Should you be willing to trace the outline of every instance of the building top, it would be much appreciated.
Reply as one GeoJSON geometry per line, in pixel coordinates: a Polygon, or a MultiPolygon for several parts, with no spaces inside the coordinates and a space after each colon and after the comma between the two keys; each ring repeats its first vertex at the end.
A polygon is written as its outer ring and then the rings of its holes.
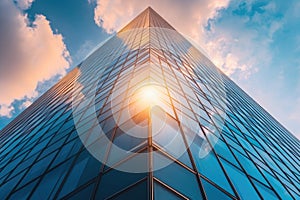
{"type": "Polygon", "coordinates": [[[145,9],[145,10],[132,20],[132,21],[119,31],[119,33],[122,32],[132,29],[138,28],[157,27],[170,29],[175,30],[169,23],[165,20],[156,12],[149,6],[149,7],[145,9]]]}

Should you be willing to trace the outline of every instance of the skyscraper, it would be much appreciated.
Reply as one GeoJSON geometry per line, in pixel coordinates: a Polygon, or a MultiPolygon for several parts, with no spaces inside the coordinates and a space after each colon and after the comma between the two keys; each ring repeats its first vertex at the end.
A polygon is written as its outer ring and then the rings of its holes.
{"type": "Polygon", "coordinates": [[[300,142],[214,65],[210,60],[197,49],[151,8],[148,8],[106,42],[15,119],[0,132],[0,199],[169,199],[300,199],[300,142]]]}

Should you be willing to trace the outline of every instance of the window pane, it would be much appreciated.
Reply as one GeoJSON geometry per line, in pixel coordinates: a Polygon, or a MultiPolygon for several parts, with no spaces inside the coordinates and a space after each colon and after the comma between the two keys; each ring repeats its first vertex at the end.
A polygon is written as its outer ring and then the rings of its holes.
{"type": "Polygon", "coordinates": [[[101,163],[93,157],[85,150],[81,154],[78,158],[67,179],[60,193],[59,197],[62,197],[75,189],[81,185],[82,185],[98,175],[100,171],[100,169],[101,163]]]}
{"type": "Polygon", "coordinates": [[[91,195],[93,191],[94,188],[94,184],[93,184],[91,185],[90,185],[87,187],[81,190],[69,198],[67,199],[78,200],[87,199],[91,199],[91,195]]]}
{"type": "Polygon", "coordinates": [[[247,173],[248,174],[252,176],[265,184],[268,184],[264,178],[258,170],[257,168],[252,161],[251,161],[246,157],[234,149],[233,150],[234,154],[236,155],[241,164],[244,168],[247,173]]]}
{"type": "Polygon", "coordinates": [[[221,199],[223,200],[227,199],[231,199],[231,198],[207,181],[203,179],[201,179],[202,181],[205,192],[208,199],[209,200],[221,199]]]}
{"type": "Polygon", "coordinates": [[[206,177],[233,195],[235,195],[234,194],[231,188],[219,163],[215,155],[212,151],[208,152],[205,157],[199,156],[201,151],[205,151],[206,149],[205,148],[207,147],[202,147],[202,145],[207,145],[202,143],[206,141],[203,140],[202,138],[202,142],[200,139],[196,139],[201,137],[196,136],[195,139],[190,148],[192,152],[198,171],[206,177]]]}
{"type": "Polygon", "coordinates": [[[178,122],[167,114],[165,115],[165,119],[161,118],[161,115],[157,115],[157,109],[156,112],[152,113],[152,120],[153,142],[157,144],[166,152],[175,158],[179,158],[180,161],[191,168],[193,168],[192,167],[189,156],[186,152],[186,146],[182,137],[182,135],[178,126],[178,122]],[[155,124],[157,123],[162,128],[159,130],[155,129],[155,124]],[[165,122],[162,126],[161,122],[165,122]]]}
{"type": "Polygon", "coordinates": [[[148,195],[147,185],[147,181],[146,180],[139,183],[136,185],[135,185],[113,198],[112,199],[116,200],[133,199],[147,199],[148,195]]]}
{"type": "Polygon", "coordinates": [[[222,160],[223,165],[230,178],[239,194],[242,199],[260,199],[260,198],[255,190],[251,184],[249,180],[244,173],[243,173],[235,167],[224,160],[222,160]]]}
{"type": "Polygon", "coordinates": [[[274,191],[267,187],[257,181],[253,179],[252,180],[262,196],[266,199],[270,200],[277,199],[278,199],[278,198],[274,192],[274,191]]]}
{"type": "Polygon", "coordinates": [[[292,198],[280,182],[273,176],[267,172],[263,170],[263,172],[266,177],[269,181],[270,183],[276,191],[280,196],[283,199],[292,199],[292,198]]]}
{"type": "Polygon", "coordinates": [[[19,187],[28,182],[39,176],[40,176],[44,173],[48,166],[50,164],[56,153],[55,151],[54,153],[53,153],[37,162],[30,168],[27,174],[23,179],[19,185],[18,185],[19,187]]]}
{"type": "Polygon", "coordinates": [[[180,200],[184,198],[181,198],[173,192],[168,189],[155,181],[154,182],[154,198],[157,200],[167,200],[165,199],[180,200]]]}
{"type": "MultiPolygon", "coordinates": [[[[147,176],[149,174],[143,173],[128,173],[120,171],[113,169],[111,169],[101,177],[99,186],[97,190],[98,190],[96,194],[96,199],[103,199],[113,195],[114,194],[127,187],[137,182],[147,176]]],[[[129,165],[135,163],[135,157],[133,157],[120,165],[120,167],[124,166],[125,165],[129,165]]],[[[147,164],[146,160],[143,164],[147,164]]]]}
{"type": "Polygon", "coordinates": [[[37,181],[33,181],[35,182],[30,183],[23,188],[19,190],[14,193],[13,194],[10,198],[11,199],[27,199],[31,191],[37,183],[37,181]]]}
{"type": "MultiPolygon", "coordinates": [[[[174,162],[173,163],[164,168],[161,169],[154,172],[154,176],[160,180],[189,198],[194,199],[202,199],[199,186],[196,177],[196,175],[192,173],[178,164],[174,162]]],[[[162,163],[169,162],[168,158],[159,153],[154,152],[153,155],[154,162],[153,160],[154,167],[161,164],[162,163]]]]}
{"type": "Polygon", "coordinates": [[[51,199],[55,197],[54,196],[61,183],[64,178],[67,171],[66,169],[69,169],[69,167],[71,163],[72,160],[70,160],[65,163],[52,170],[44,176],[44,177],[35,190],[31,198],[36,199],[40,199],[47,198],[51,199]]]}

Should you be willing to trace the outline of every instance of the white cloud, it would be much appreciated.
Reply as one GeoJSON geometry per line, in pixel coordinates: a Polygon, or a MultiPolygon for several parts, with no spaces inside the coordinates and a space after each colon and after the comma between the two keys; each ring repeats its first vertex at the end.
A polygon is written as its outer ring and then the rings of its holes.
{"type": "MultiPolygon", "coordinates": [[[[252,19],[239,16],[227,16],[224,22],[219,23],[217,18],[221,17],[219,10],[226,9],[230,6],[235,8],[239,6],[239,2],[234,2],[219,0],[193,0],[188,2],[169,0],[163,1],[155,0],[150,3],[143,1],[135,0],[131,1],[111,0],[97,0],[97,5],[94,11],[94,17],[95,23],[103,28],[109,33],[118,30],[128,23],[133,18],[149,5],[156,11],[180,32],[196,41],[207,53],[214,63],[224,71],[228,76],[238,72],[242,78],[246,78],[251,74],[259,70],[255,66],[262,61],[266,64],[271,60],[271,55],[269,51],[269,45],[272,41],[272,37],[275,32],[280,29],[282,25],[280,21],[267,21],[266,25],[264,19],[269,17],[268,14],[276,13],[276,5],[271,2],[262,7],[266,12],[263,14],[255,14],[252,19]],[[262,32],[247,27],[247,23],[251,20],[257,24],[260,23],[264,28],[262,32]],[[209,25],[210,29],[205,28],[209,25]]],[[[245,6],[248,13],[251,11],[253,2],[249,1],[245,6]]]]}
{"type": "Polygon", "coordinates": [[[178,0],[167,0],[163,1],[155,0],[150,3],[146,1],[134,0],[130,1],[114,0],[97,0],[97,5],[94,11],[94,17],[95,23],[99,26],[103,27],[106,31],[110,33],[114,31],[119,30],[122,26],[126,25],[129,21],[147,7],[150,6],[165,18],[171,24],[181,32],[194,38],[199,39],[201,30],[201,26],[206,24],[208,19],[213,18],[217,15],[217,11],[222,8],[227,7],[229,0],[190,0],[188,3],[184,1],[178,0]]]}
{"type": "Polygon", "coordinates": [[[12,115],[12,111],[13,113],[14,107],[11,105],[1,104],[0,107],[0,116],[5,116],[10,118],[12,115]]]}
{"type": "Polygon", "coordinates": [[[206,31],[205,43],[209,55],[211,55],[212,59],[227,75],[231,75],[235,73],[242,79],[248,78],[248,76],[258,71],[262,67],[270,65],[273,59],[273,51],[272,47],[274,35],[284,27],[284,17],[279,15],[280,11],[278,10],[280,6],[273,2],[269,2],[264,5],[257,4],[257,1],[247,1],[242,3],[238,1],[232,1],[230,5],[224,14],[210,22],[210,29],[206,31]]]}
{"type": "Polygon", "coordinates": [[[31,25],[26,15],[21,12],[11,0],[2,0],[0,3],[0,21],[1,25],[0,34],[0,89],[1,93],[0,98],[0,115],[2,116],[9,112],[2,111],[3,109],[10,108],[11,104],[14,100],[20,100],[24,98],[30,99],[37,96],[36,88],[38,83],[50,79],[56,75],[64,75],[69,65],[69,53],[63,41],[62,35],[53,33],[48,20],[42,15],[37,15],[31,25]]]}
{"type": "Polygon", "coordinates": [[[19,8],[23,10],[28,9],[30,7],[34,0],[15,0],[16,3],[19,8]]]}
{"type": "Polygon", "coordinates": [[[235,73],[239,74],[240,78],[247,78],[251,74],[258,70],[257,66],[267,65],[271,62],[272,56],[270,50],[270,41],[267,36],[264,35],[260,32],[255,30],[247,29],[245,23],[239,18],[238,18],[212,28],[214,30],[206,32],[205,44],[206,50],[208,54],[216,65],[222,69],[222,71],[228,75],[231,75],[235,73]]]}
{"type": "Polygon", "coordinates": [[[30,100],[26,100],[20,105],[19,109],[21,109],[21,110],[26,108],[30,106],[33,102],[30,100]]]}
{"type": "Polygon", "coordinates": [[[230,0],[201,0],[203,1],[196,0],[192,0],[187,3],[183,1],[165,0],[166,1],[155,0],[150,3],[147,1],[134,0],[125,2],[120,0],[97,0],[97,5],[94,11],[95,17],[94,16],[95,23],[99,26],[103,27],[106,31],[110,33],[119,29],[126,24],[134,17],[147,7],[150,6],[152,7],[176,28],[180,31],[191,36],[195,38],[199,37],[199,31],[200,25],[206,24],[208,19],[216,16],[218,10],[227,6],[229,1],[230,0]]]}

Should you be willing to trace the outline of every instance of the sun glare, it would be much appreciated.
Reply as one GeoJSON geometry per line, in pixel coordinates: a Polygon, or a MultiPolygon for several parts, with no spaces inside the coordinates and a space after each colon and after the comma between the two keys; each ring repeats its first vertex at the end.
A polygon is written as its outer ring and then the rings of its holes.
{"type": "Polygon", "coordinates": [[[149,105],[152,106],[156,103],[158,96],[158,91],[156,91],[155,87],[151,86],[145,86],[140,89],[140,100],[145,104],[149,106],[149,105]]]}
{"type": "Polygon", "coordinates": [[[138,100],[138,104],[142,106],[142,107],[147,106],[147,107],[150,106],[150,107],[155,106],[158,102],[159,96],[159,92],[156,88],[156,87],[152,85],[148,85],[140,88],[137,92],[137,96],[136,96],[138,100]]]}

